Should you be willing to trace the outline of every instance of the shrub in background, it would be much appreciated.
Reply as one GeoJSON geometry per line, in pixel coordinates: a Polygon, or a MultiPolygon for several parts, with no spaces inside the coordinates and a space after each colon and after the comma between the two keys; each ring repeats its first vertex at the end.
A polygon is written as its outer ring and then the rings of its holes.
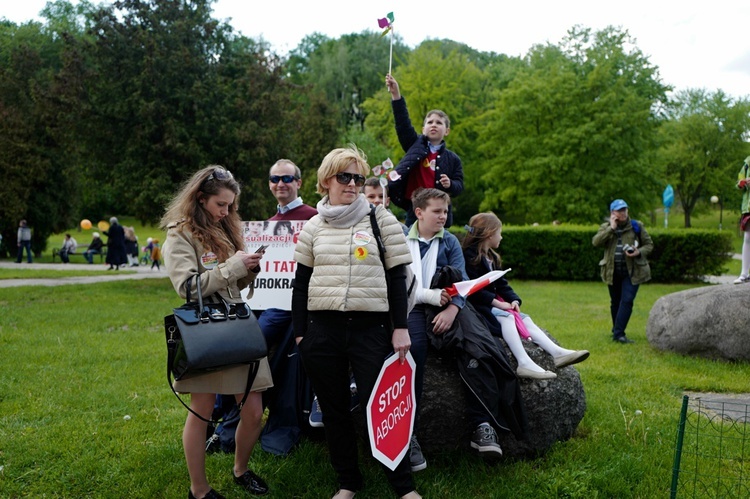
{"type": "MultiPolygon", "coordinates": [[[[504,268],[512,268],[511,279],[589,281],[600,280],[599,262],[603,255],[603,249],[594,247],[591,241],[597,229],[590,226],[526,226],[520,227],[504,226],[500,251],[504,268]]],[[[725,264],[731,260],[732,238],[729,231],[695,230],[681,231],[647,228],[654,242],[654,249],[649,257],[653,282],[683,282],[694,281],[705,275],[721,275],[725,264]]],[[[461,239],[465,234],[465,229],[452,227],[451,231],[461,239]]]]}

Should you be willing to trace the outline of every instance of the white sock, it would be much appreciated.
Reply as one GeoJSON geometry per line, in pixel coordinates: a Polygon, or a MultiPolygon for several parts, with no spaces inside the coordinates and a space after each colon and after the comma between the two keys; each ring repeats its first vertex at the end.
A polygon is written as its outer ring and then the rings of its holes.
{"type": "Polygon", "coordinates": [[[565,349],[556,344],[534,323],[530,317],[526,317],[523,321],[533,341],[545,351],[553,357],[557,357],[575,352],[573,350],[565,349]]]}
{"type": "Polygon", "coordinates": [[[501,326],[503,338],[517,361],[518,367],[522,367],[537,372],[544,372],[545,370],[536,364],[528,355],[525,350],[520,336],[517,329],[514,317],[511,315],[506,317],[498,316],[496,317],[501,326]]]}

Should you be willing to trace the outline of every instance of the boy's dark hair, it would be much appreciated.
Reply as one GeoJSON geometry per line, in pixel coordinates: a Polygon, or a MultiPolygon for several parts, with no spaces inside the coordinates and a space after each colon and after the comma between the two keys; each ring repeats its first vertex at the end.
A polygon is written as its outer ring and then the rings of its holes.
{"type": "Polygon", "coordinates": [[[418,209],[425,209],[427,206],[430,199],[438,199],[446,201],[446,203],[450,204],[450,197],[446,192],[433,188],[419,188],[414,191],[411,199],[413,208],[414,210],[418,209]]]}
{"type": "Polygon", "coordinates": [[[425,115],[424,123],[425,122],[429,116],[434,114],[437,115],[445,121],[446,128],[450,130],[450,119],[447,114],[443,111],[438,109],[434,109],[430,111],[425,115]]]}
{"type": "Polygon", "coordinates": [[[364,187],[382,187],[380,183],[380,179],[377,177],[371,177],[366,179],[365,183],[363,186],[363,193],[364,191],[364,187]]]}

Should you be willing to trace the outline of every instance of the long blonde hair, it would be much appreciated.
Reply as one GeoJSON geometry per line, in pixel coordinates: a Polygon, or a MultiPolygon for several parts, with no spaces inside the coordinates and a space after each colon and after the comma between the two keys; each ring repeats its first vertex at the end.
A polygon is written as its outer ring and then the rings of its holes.
{"type": "Polygon", "coordinates": [[[186,229],[206,248],[214,252],[222,262],[233,255],[235,251],[244,249],[244,242],[242,234],[241,219],[237,211],[239,205],[240,185],[228,170],[218,165],[210,165],[198,171],[187,181],[183,185],[177,194],[168,205],[160,224],[163,230],[176,223],[179,231],[186,229]],[[208,213],[200,202],[201,199],[206,199],[219,193],[223,189],[228,189],[236,195],[234,201],[228,208],[228,215],[217,224],[212,222],[208,213]]]}
{"type": "Polygon", "coordinates": [[[500,255],[486,244],[489,239],[494,235],[496,231],[502,229],[502,222],[493,212],[482,212],[471,217],[467,226],[467,234],[464,239],[462,245],[464,249],[475,246],[477,251],[477,255],[471,263],[473,265],[478,265],[483,257],[488,258],[494,265],[497,270],[501,268],[501,259],[500,255]]]}

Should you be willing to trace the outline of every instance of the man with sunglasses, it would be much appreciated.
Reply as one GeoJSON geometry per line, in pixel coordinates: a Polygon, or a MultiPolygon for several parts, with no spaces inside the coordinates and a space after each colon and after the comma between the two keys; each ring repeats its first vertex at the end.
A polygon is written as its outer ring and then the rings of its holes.
{"type": "Polygon", "coordinates": [[[298,166],[288,159],[280,159],[269,169],[269,187],[272,193],[278,201],[277,213],[269,219],[270,221],[283,220],[308,220],[317,214],[317,209],[303,203],[302,198],[298,196],[298,191],[301,186],[301,172],[298,166]]]}
{"type": "MultiPolygon", "coordinates": [[[[269,358],[275,387],[263,393],[264,407],[269,407],[269,417],[260,437],[262,449],[277,455],[286,455],[299,440],[307,416],[303,413],[309,409],[312,399],[312,388],[302,369],[296,343],[293,336],[291,311],[274,308],[263,310],[258,320],[267,342],[271,354],[269,358]],[[302,401],[305,407],[298,407],[298,401],[302,401]]],[[[269,169],[269,189],[278,202],[276,213],[268,221],[299,220],[308,220],[318,213],[315,208],[304,203],[298,193],[302,183],[301,172],[298,166],[289,159],[280,159],[269,169]]]]}

